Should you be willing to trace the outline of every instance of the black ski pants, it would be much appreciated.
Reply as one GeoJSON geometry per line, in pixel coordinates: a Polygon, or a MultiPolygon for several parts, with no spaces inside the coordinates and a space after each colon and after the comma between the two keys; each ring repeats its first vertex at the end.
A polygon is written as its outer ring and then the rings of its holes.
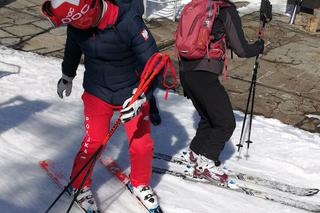
{"type": "Polygon", "coordinates": [[[190,71],[180,72],[180,80],[186,97],[191,99],[194,106],[198,112],[201,118],[195,135],[191,142],[190,147],[196,154],[200,154],[214,161],[219,161],[219,156],[225,145],[232,135],[236,125],[232,107],[228,96],[223,86],[221,85],[217,74],[206,71],[194,70],[196,71],[190,71]]]}

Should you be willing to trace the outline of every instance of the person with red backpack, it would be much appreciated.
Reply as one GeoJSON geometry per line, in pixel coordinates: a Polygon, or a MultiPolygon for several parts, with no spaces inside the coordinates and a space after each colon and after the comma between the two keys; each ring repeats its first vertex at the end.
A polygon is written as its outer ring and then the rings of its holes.
{"type": "Polygon", "coordinates": [[[153,140],[150,133],[149,100],[152,95],[148,90],[147,94],[142,93],[132,104],[128,105],[135,92],[140,80],[140,74],[137,65],[144,66],[152,55],[158,51],[154,38],[142,19],[143,9],[142,1],[124,0],[119,1],[107,0],[48,0],[42,4],[42,12],[56,28],[67,24],[67,36],[62,67],[62,75],[57,85],[57,92],[60,98],[70,95],[72,88],[72,82],[75,77],[82,53],[84,56],[84,63],[85,69],[83,83],[84,92],[82,96],[84,107],[84,123],[86,132],[79,151],[75,157],[70,179],[77,177],[72,184],[72,192],[79,193],[76,202],[82,207],[85,212],[95,213],[100,212],[91,190],[93,168],[87,167],[81,172],[84,165],[105,141],[103,141],[110,128],[110,121],[116,110],[121,112],[121,118],[128,138],[131,168],[130,181],[134,193],[151,212],[161,212],[156,195],[150,185],[152,170],[153,140]]]}
{"type": "Polygon", "coordinates": [[[264,52],[264,41],[261,39],[250,45],[245,38],[240,17],[234,4],[227,0],[216,1],[212,0],[193,0],[184,7],[175,35],[175,48],[179,58],[180,80],[185,96],[191,100],[200,117],[200,121],[195,135],[190,144],[188,152],[184,156],[194,167],[194,175],[202,177],[212,181],[219,181],[226,184],[229,176],[223,171],[219,157],[226,143],[232,135],[236,125],[232,107],[228,95],[218,79],[219,75],[226,71],[227,63],[226,50],[227,44],[238,56],[247,58],[256,56],[264,52]]]}

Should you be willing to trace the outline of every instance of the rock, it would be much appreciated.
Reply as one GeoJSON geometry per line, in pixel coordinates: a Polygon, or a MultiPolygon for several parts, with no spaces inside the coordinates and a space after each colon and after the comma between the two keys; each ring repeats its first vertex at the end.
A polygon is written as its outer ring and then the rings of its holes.
{"type": "Polygon", "coordinates": [[[320,19],[315,16],[312,16],[308,18],[307,21],[306,30],[309,32],[316,32],[318,28],[319,20],[320,19]]]}

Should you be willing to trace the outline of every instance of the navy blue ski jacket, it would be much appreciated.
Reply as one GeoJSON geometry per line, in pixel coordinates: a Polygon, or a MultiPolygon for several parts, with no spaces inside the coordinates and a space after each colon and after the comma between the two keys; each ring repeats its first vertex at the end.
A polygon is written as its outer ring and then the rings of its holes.
{"type": "Polygon", "coordinates": [[[85,91],[113,105],[122,105],[124,101],[132,95],[132,91],[138,84],[140,79],[136,72],[139,67],[143,67],[151,56],[158,51],[155,41],[149,30],[142,19],[143,8],[134,4],[141,1],[133,0],[122,0],[118,3],[119,9],[119,13],[117,21],[115,25],[109,26],[103,30],[96,28],[85,30],[80,30],[70,26],[67,27],[67,37],[62,67],[62,73],[68,76],[74,77],[82,55],[84,53],[84,62],[85,70],[83,83],[83,87],[85,91]]]}

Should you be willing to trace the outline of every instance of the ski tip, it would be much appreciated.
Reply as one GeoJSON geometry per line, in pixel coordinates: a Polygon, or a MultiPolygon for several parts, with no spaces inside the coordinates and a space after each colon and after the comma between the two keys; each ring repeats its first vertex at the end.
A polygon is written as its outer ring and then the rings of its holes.
{"type": "Polygon", "coordinates": [[[316,195],[319,191],[319,189],[315,188],[311,188],[313,189],[309,189],[308,193],[304,196],[311,196],[316,195]]]}
{"type": "Polygon", "coordinates": [[[44,168],[47,168],[49,164],[49,160],[41,160],[40,162],[39,160],[39,165],[44,168]]]}

